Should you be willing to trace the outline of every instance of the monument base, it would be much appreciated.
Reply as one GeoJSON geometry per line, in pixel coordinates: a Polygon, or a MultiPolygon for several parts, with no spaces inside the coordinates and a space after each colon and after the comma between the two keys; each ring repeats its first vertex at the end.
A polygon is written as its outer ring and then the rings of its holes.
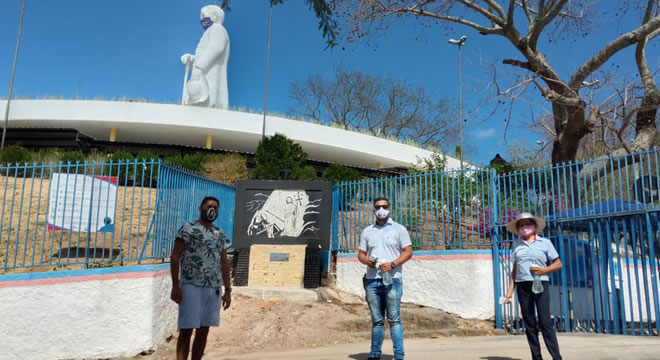
{"type": "Polygon", "coordinates": [[[264,286],[303,287],[303,282],[305,270],[305,261],[306,245],[252,245],[250,248],[249,273],[248,284],[251,286],[264,286]]]}

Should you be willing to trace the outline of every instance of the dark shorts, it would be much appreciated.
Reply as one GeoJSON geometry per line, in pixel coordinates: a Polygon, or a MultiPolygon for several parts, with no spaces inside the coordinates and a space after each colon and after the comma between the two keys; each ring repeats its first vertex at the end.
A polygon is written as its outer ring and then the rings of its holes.
{"type": "Polygon", "coordinates": [[[181,284],[182,298],[180,305],[179,303],[178,329],[194,329],[202,327],[219,326],[220,319],[221,297],[221,290],[216,288],[200,286],[185,283],[181,284]]]}

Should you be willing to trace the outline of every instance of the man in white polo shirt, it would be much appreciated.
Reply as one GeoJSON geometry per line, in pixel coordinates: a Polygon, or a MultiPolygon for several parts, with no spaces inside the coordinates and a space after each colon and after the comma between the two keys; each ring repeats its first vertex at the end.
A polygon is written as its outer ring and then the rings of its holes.
{"type": "Polygon", "coordinates": [[[394,360],[403,360],[405,355],[403,328],[400,317],[400,303],[403,289],[402,280],[402,265],[412,257],[412,244],[407,229],[390,218],[390,211],[388,198],[380,197],[374,200],[374,208],[375,222],[364,229],[360,238],[358,260],[368,266],[366,276],[365,291],[372,318],[371,346],[369,360],[380,360],[383,339],[385,334],[384,325],[385,311],[390,327],[390,335],[393,342],[394,360]],[[391,284],[383,284],[383,273],[390,273],[392,279],[391,284]],[[377,268],[377,263],[382,264],[377,268]]]}

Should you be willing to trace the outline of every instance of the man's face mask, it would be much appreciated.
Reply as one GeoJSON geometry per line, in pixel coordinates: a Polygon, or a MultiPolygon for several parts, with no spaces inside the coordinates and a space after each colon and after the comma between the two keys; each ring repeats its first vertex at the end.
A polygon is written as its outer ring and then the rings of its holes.
{"type": "Polygon", "coordinates": [[[378,219],[384,219],[388,217],[390,213],[389,209],[384,207],[385,206],[378,206],[376,210],[375,209],[375,214],[378,219]]]}
{"type": "Polygon", "coordinates": [[[217,217],[217,212],[215,208],[211,207],[205,210],[207,211],[202,211],[201,213],[201,217],[205,220],[209,222],[213,222],[217,217]]]}
{"type": "Polygon", "coordinates": [[[205,31],[207,29],[212,25],[213,25],[213,21],[209,18],[203,18],[200,21],[201,25],[205,31]]]}

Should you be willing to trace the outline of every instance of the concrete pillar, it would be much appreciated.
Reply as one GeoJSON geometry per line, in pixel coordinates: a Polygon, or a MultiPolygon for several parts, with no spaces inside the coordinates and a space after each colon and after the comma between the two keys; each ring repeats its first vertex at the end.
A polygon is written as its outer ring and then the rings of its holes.
{"type": "Polygon", "coordinates": [[[208,149],[212,149],[212,136],[209,134],[207,134],[206,138],[206,142],[205,147],[208,149]]]}
{"type": "Polygon", "coordinates": [[[111,128],[110,131],[109,141],[111,142],[115,142],[116,141],[117,129],[118,128],[111,128]]]}

